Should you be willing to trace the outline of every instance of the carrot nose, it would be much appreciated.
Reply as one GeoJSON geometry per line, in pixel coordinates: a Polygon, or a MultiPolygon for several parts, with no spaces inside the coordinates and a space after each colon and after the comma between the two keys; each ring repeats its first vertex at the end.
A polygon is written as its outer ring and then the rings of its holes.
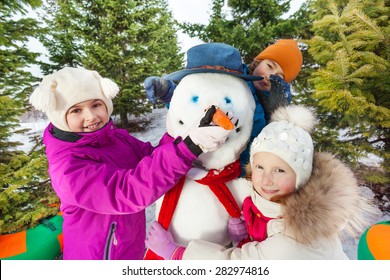
{"type": "Polygon", "coordinates": [[[214,115],[213,113],[212,121],[217,125],[225,129],[226,130],[232,130],[234,127],[234,125],[225,113],[221,110],[216,108],[214,115]]]}

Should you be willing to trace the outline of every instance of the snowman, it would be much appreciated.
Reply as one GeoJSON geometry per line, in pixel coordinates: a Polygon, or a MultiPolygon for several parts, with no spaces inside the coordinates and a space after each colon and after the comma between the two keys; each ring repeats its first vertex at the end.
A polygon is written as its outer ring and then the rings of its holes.
{"type": "MultiPolygon", "coordinates": [[[[252,94],[246,81],[262,78],[244,74],[242,60],[238,50],[231,46],[220,43],[210,43],[196,46],[187,51],[187,65],[185,69],[175,72],[164,77],[166,79],[179,81],[172,98],[166,120],[168,133],[173,139],[180,136],[184,139],[189,133],[189,131],[204,114],[207,109],[214,108],[230,117],[234,114],[234,119],[238,119],[232,131],[223,145],[217,150],[201,154],[195,162],[193,167],[188,173],[175,187],[156,202],[156,216],[161,224],[172,233],[175,241],[185,247],[191,239],[200,239],[227,246],[231,243],[227,229],[229,216],[239,217],[243,199],[250,195],[250,187],[246,179],[240,178],[241,168],[239,161],[239,156],[248,143],[252,127],[255,105],[252,94]]],[[[149,250],[144,259],[154,259],[159,257],[149,250]]]]}

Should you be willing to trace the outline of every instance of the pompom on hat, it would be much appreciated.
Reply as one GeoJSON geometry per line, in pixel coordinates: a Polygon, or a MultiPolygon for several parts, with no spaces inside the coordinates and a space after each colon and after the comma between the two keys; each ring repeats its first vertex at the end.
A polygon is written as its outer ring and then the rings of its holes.
{"type": "Polygon", "coordinates": [[[283,39],[276,41],[276,43],[269,46],[256,56],[255,60],[259,60],[269,59],[274,61],[278,63],[282,69],[284,73],[285,77],[285,81],[289,83],[295,79],[299,73],[302,66],[303,61],[303,57],[301,52],[298,47],[296,41],[289,39],[283,39]]]}
{"type": "Polygon", "coordinates": [[[311,176],[314,150],[313,142],[310,134],[314,127],[317,121],[312,112],[306,107],[294,105],[285,107],[281,107],[274,112],[271,117],[271,121],[252,142],[250,150],[250,164],[253,165],[253,155],[259,152],[267,152],[275,154],[287,162],[294,171],[296,175],[296,184],[295,188],[297,189],[306,183],[311,176]]]}
{"type": "Polygon", "coordinates": [[[34,91],[30,97],[29,101],[36,109],[46,113],[51,123],[58,128],[64,131],[71,131],[66,120],[66,114],[69,109],[76,104],[82,102],[89,100],[98,99],[102,100],[106,105],[109,117],[113,111],[113,105],[111,100],[118,94],[119,88],[115,82],[107,78],[103,78],[95,71],[89,70],[82,68],[66,67],[44,77],[39,85],[34,91]]]}

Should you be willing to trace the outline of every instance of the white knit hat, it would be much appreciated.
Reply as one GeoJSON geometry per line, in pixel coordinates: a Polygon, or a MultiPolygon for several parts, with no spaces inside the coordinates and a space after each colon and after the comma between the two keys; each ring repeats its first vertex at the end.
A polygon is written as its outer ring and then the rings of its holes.
{"type": "Polygon", "coordinates": [[[106,104],[109,117],[113,111],[113,105],[111,99],[115,97],[119,92],[119,88],[115,82],[107,78],[103,78],[95,71],[88,70],[83,68],[79,68],[65,67],[65,68],[44,77],[42,81],[34,91],[30,97],[29,101],[36,109],[46,113],[51,123],[58,128],[65,131],[71,131],[66,120],[66,114],[69,108],[78,103],[93,99],[100,99],[106,104]]]}
{"type": "Polygon", "coordinates": [[[310,135],[317,121],[312,112],[307,107],[292,105],[286,107],[282,107],[276,110],[272,115],[271,121],[252,142],[250,152],[250,163],[253,164],[253,157],[256,152],[269,152],[274,154],[286,161],[296,174],[296,184],[295,188],[297,189],[306,183],[310,177],[312,172],[313,152],[314,149],[312,139],[310,135]]]}

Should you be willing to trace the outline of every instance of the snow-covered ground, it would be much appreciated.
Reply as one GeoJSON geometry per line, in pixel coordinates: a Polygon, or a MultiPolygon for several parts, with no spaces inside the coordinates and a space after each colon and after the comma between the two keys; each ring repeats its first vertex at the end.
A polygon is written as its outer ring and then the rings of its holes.
{"type": "MultiPolygon", "coordinates": [[[[161,137],[166,132],[165,119],[167,109],[163,108],[164,109],[154,109],[152,113],[143,117],[152,121],[147,131],[143,132],[132,133],[132,135],[144,141],[148,141],[155,145],[157,145],[161,137]]],[[[44,119],[34,119],[20,125],[24,128],[31,128],[31,131],[27,134],[23,136],[16,135],[11,139],[19,141],[24,144],[23,148],[25,151],[29,151],[33,145],[29,141],[28,137],[35,134],[42,135],[44,129],[48,123],[48,121],[44,119]]],[[[359,240],[358,238],[349,238],[344,239],[343,244],[344,250],[350,259],[357,259],[357,248],[359,240]]],[[[147,218],[147,228],[155,219],[155,206],[153,205],[147,208],[146,214],[147,218]]],[[[379,213],[379,214],[371,218],[371,223],[373,224],[379,221],[390,220],[390,214],[379,213]]],[[[373,198],[374,194],[368,187],[361,187],[361,190],[367,198],[373,198]]]]}

